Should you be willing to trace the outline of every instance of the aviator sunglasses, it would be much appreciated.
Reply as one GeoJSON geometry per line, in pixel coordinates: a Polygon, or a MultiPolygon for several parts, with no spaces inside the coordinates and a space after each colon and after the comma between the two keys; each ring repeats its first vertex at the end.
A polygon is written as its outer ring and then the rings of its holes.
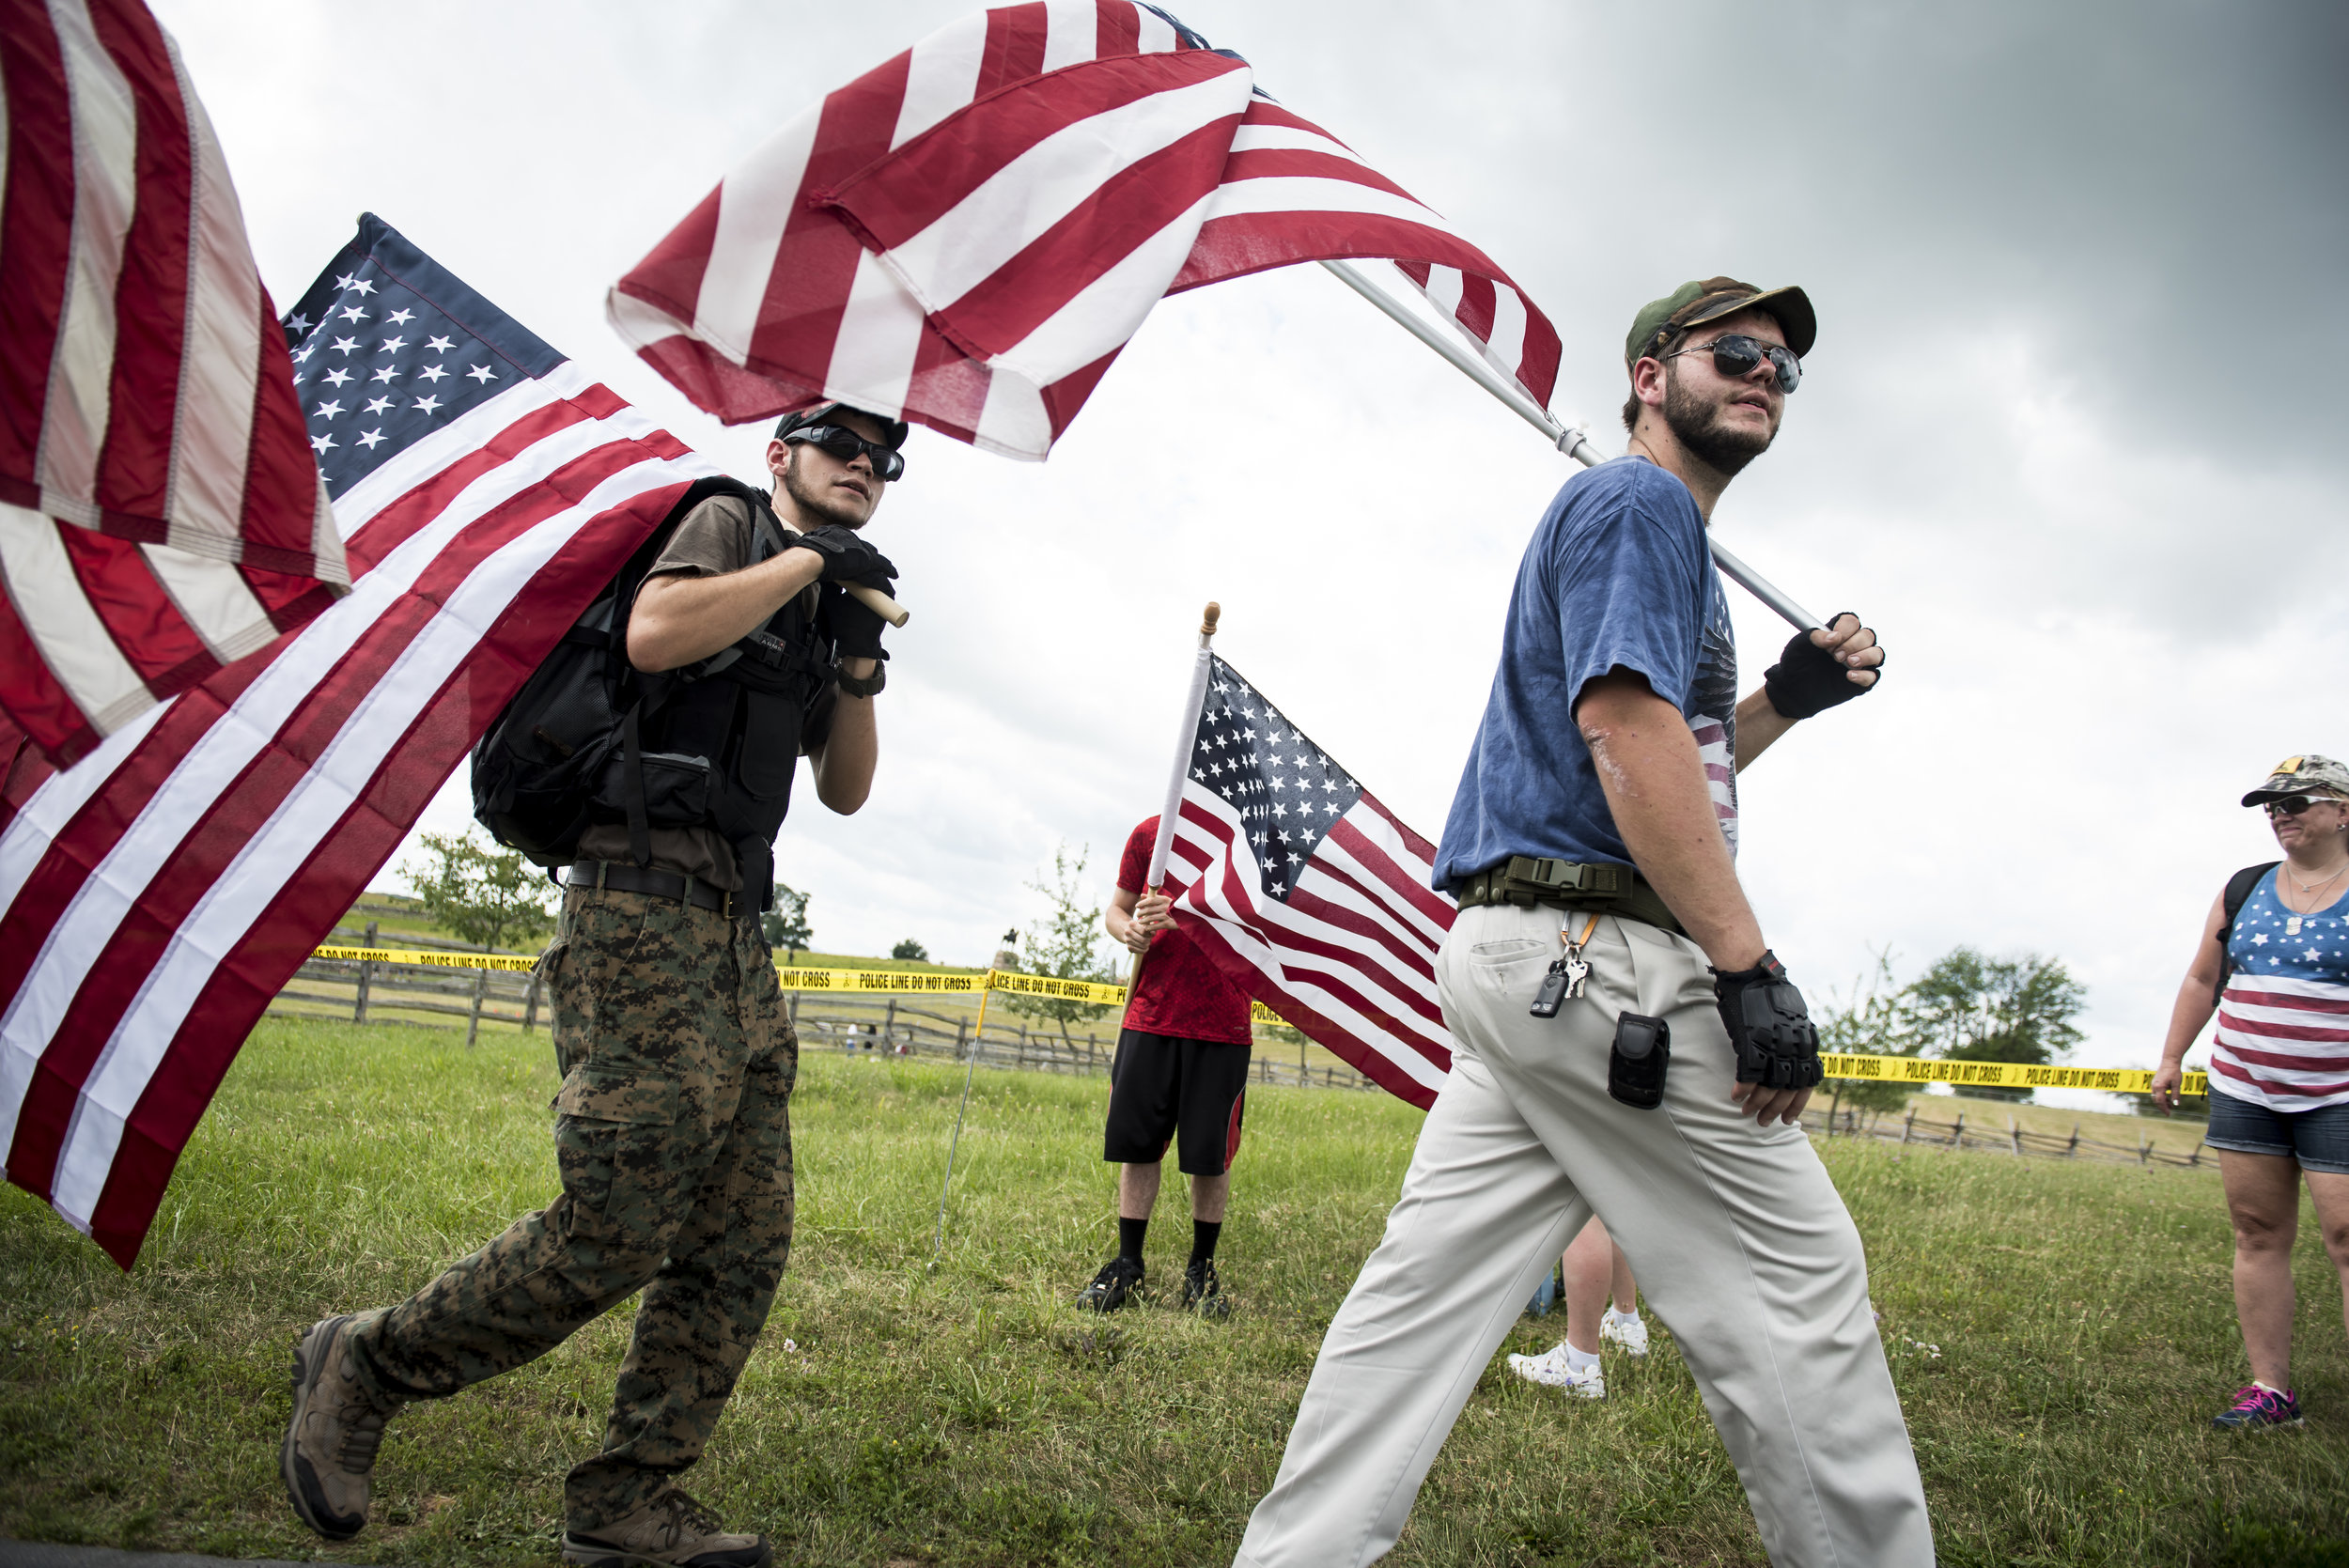
{"type": "Polygon", "coordinates": [[[870,458],[876,475],[884,482],[892,482],[900,477],[904,470],[904,459],[900,453],[883,444],[867,441],[848,428],[830,426],[811,426],[793,430],[783,438],[787,442],[807,442],[845,463],[852,461],[860,453],[870,458]]]}
{"type": "Polygon", "coordinates": [[[1735,380],[1748,376],[1766,358],[1774,369],[1776,385],[1782,394],[1791,394],[1799,384],[1801,374],[1800,360],[1792,350],[1781,345],[1769,344],[1745,334],[1735,334],[1723,335],[1706,344],[1690,344],[1660,357],[1666,360],[1709,348],[1716,369],[1725,378],[1735,380]]]}
{"type": "Polygon", "coordinates": [[[2330,797],[2314,797],[2302,795],[2283,798],[2264,802],[2264,810],[2271,818],[2278,816],[2296,817],[2312,806],[2322,804],[2341,804],[2340,800],[2330,797]]]}

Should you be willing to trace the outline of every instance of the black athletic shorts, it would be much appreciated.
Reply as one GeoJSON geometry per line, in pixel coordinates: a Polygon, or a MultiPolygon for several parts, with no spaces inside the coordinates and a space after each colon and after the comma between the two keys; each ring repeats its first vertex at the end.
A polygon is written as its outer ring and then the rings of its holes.
{"type": "Polygon", "coordinates": [[[1160,1162],[1170,1140],[1180,1134],[1178,1170],[1189,1175],[1216,1176],[1227,1172],[1239,1148],[1250,1047],[1123,1030],[1112,1067],[1112,1088],[1105,1136],[1104,1159],[1112,1162],[1145,1164],[1160,1162]]]}

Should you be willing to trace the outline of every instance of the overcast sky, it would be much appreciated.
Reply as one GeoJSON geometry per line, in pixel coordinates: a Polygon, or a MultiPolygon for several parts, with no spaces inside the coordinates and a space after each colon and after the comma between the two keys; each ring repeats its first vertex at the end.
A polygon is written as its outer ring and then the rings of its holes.
{"type": "MultiPolygon", "coordinates": [[[[2150,1065],[2201,914],[2230,870],[2273,854],[2262,819],[2234,802],[2287,753],[2349,754],[2341,437],[2349,14],[2340,7],[2146,1],[1952,8],[1706,3],[1483,5],[1439,26],[1425,6],[1187,0],[1182,20],[1253,63],[1258,83],[1432,205],[1509,270],[1560,328],[1565,353],[1555,406],[1621,450],[1622,337],[1642,302],[1718,272],[1811,292],[1821,332],[1776,449],[1734,484],[1713,520],[1722,540],[1812,610],[1861,612],[1890,654],[1882,691],[1803,726],[1745,776],[1742,875],[1777,952],[1814,999],[1846,985],[1888,947],[1904,980],[1953,945],[2058,956],[2090,987],[2084,1063],[2150,1065]]],[[[778,845],[780,875],[809,892],[820,947],[875,954],[910,936],[947,961],[984,963],[1000,932],[1042,911],[1024,886],[1062,844],[1090,847],[1101,895],[1127,831],[1155,808],[1200,602],[1223,602],[1222,652],[1406,820],[1438,834],[1489,685],[1506,598],[1525,538],[1571,466],[1508,413],[1315,267],[1201,289],[1160,304],[1045,465],[1013,463],[919,429],[873,533],[905,572],[875,796],[853,819],[804,799],[778,845]]],[[[692,444],[755,478],[762,433],[718,427],[629,354],[602,319],[604,290],[782,121],[968,8],[957,0],[839,5],[158,5],[223,135],[266,283],[290,303],[370,210],[692,444]]],[[[1733,587],[1749,688],[1788,633],[1733,587]]],[[[425,825],[466,820],[460,775],[425,825]]]]}

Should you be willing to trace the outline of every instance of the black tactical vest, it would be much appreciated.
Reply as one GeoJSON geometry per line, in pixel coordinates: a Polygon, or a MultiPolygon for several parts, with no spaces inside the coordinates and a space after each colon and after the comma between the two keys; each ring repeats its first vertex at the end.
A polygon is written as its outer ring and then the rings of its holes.
{"type": "Polygon", "coordinates": [[[746,893],[763,908],[772,895],[772,840],[786,815],[798,759],[812,716],[829,700],[837,667],[829,637],[795,595],[763,628],[708,660],[673,671],[646,675],[629,664],[626,654],[627,608],[681,519],[713,496],[730,495],[750,503],[754,531],[753,564],[772,558],[786,546],[766,493],[729,477],[697,481],[520,691],[474,750],[473,781],[476,816],[497,839],[550,869],[570,862],[589,824],[627,824],[636,863],[649,863],[651,828],[705,828],[716,831],[735,850],[746,893]]]}

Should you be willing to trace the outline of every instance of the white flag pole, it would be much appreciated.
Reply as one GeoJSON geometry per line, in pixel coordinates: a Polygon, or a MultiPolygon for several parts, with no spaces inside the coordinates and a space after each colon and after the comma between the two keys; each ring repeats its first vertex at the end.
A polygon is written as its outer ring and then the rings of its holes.
{"type": "MultiPolygon", "coordinates": [[[[1605,460],[1582,429],[1563,425],[1482,360],[1388,294],[1346,261],[1324,260],[1321,265],[1539,430],[1559,449],[1589,467],[1605,460]]],[[[1708,546],[1720,570],[1801,631],[1818,629],[1824,623],[1762,577],[1709,536],[1708,546]]]]}
{"type": "MultiPolygon", "coordinates": [[[[1181,800],[1206,694],[1211,660],[1211,643],[1220,620],[1220,603],[1211,600],[1206,605],[1198,633],[1192,671],[1180,719],[1171,768],[1144,885],[1146,893],[1157,894],[1160,890],[1180,809],[1181,800]]],[[[1146,952],[1135,953],[1129,965],[1126,1007],[1129,1012],[1146,952]]]]}

